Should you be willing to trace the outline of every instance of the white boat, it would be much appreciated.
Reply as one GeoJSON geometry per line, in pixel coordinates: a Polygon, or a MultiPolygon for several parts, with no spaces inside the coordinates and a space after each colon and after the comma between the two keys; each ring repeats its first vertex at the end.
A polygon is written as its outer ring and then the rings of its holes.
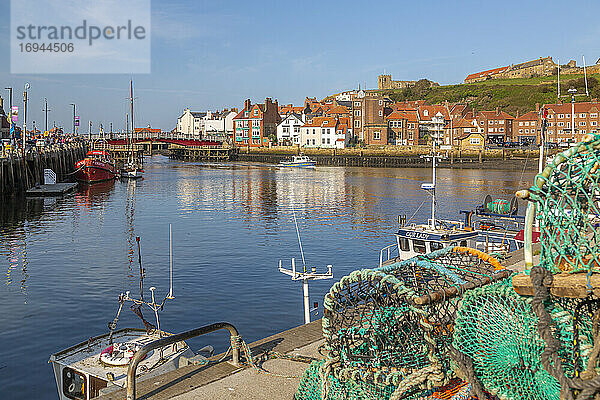
{"type": "Polygon", "coordinates": [[[415,224],[405,225],[405,217],[399,217],[400,227],[395,234],[396,242],[385,247],[380,250],[379,267],[421,255],[450,246],[458,246],[476,248],[478,232],[469,227],[465,227],[463,222],[457,221],[436,219],[436,165],[438,156],[435,150],[435,138],[432,155],[428,156],[432,158],[432,183],[422,183],[421,189],[428,191],[432,195],[431,210],[431,217],[426,224],[415,224]]]}
{"type": "MultiPolygon", "coordinates": [[[[173,299],[172,272],[172,257],[170,269],[170,290],[162,301],[157,302],[155,296],[155,288],[151,286],[151,301],[144,300],[143,279],[145,272],[141,265],[140,256],[140,299],[130,297],[130,291],[120,294],[118,309],[115,317],[108,325],[109,331],[51,355],[48,363],[52,364],[60,400],[89,400],[112,391],[126,388],[128,368],[131,360],[136,352],[144,346],[172,334],[161,330],[159,314],[167,300],[173,299]],[[145,329],[128,328],[116,330],[122,307],[128,302],[133,303],[131,309],[144,323],[145,329]],[[146,307],[153,311],[156,319],[155,324],[150,323],[143,318],[141,307],[146,307]]],[[[183,356],[189,358],[196,356],[183,340],[170,345],[149,352],[138,366],[136,378],[139,381],[177,369],[183,356]]]]}
{"type": "Polygon", "coordinates": [[[279,165],[281,167],[301,167],[308,168],[313,167],[317,164],[316,163],[313,159],[312,161],[308,156],[300,155],[298,156],[293,156],[291,160],[285,160],[280,162],[279,165]]]}

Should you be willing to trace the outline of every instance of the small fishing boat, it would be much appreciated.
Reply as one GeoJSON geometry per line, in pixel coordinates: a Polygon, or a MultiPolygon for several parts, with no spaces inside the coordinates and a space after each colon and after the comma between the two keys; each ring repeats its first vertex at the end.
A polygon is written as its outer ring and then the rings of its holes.
{"type": "MultiPolygon", "coordinates": [[[[53,368],[60,400],[89,400],[101,395],[126,387],[128,368],[134,354],[144,346],[172,334],[161,330],[159,315],[167,300],[173,299],[172,270],[172,255],[170,265],[170,290],[161,302],[156,300],[154,287],[150,288],[151,300],[144,300],[144,291],[143,282],[145,271],[141,264],[141,256],[138,236],[138,258],[140,262],[140,297],[136,298],[130,295],[130,290],[118,296],[118,309],[115,317],[108,325],[108,332],[85,341],[51,355],[49,361],[53,368]],[[132,302],[131,309],[143,322],[145,329],[132,328],[116,329],[118,320],[124,305],[132,302]],[[156,320],[154,324],[144,319],[141,307],[147,307],[154,313],[156,320]]],[[[194,353],[183,340],[168,346],[148,352],[138,365],[137,381],[178,369],[182,357],[194,357],[194,353]]]]}
{"type": "Polygon", "coordinates": [[[308,156],[305,156],[301,154],[301,155],[297,156],[293,156],[291,160],[285,160],[280,162],[279,165],[281,167],[301,167],[308,168],[315,167],[316,163],[313,159],[312,161],[308,156]]]}
{"type": "Polygon", "coordinates": [[[92,150],[87,153],[86,157],[75,164],[75,171],[74,176],[79,181],[87,183],[94,183],[112,180],[116,178],[117,171],[113,160],[108,151],[102,150],[92,150]]]}

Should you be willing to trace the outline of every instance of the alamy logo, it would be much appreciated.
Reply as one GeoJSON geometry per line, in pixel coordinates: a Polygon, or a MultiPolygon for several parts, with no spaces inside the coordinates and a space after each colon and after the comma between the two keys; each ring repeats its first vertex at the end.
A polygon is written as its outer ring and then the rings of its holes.
{"type": "Polygon", "coordinates": [[[150,73],[150,0],[128,0],[124,2],[116,0],[11,0],[11,73],[150,73]]]}

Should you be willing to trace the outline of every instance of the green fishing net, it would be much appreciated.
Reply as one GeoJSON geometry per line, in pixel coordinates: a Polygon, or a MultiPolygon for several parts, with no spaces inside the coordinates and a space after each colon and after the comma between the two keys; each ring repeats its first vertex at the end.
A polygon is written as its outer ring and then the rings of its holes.
{"type": "Polygon", "coordinates": [[[426,255],[375,269],[355,271],[336,282],[324,299],[323,334],[326,341],[327,358],[319,367],[313,366],[305,374],[296,395],[298,399],[320,399],[324,389],[328,399],[397,399],[423,395],[428,391],[446,384],[453,376],[447,349],[452,337],[458,299],[467,284],[479,285],[492,279],[501,267],[495,259],[476,250],[458,247],[448,247],[426,255]],[[450,297],[448,290],[453,289],[455,294],[450,297]]]}
{"type": "MultiPolygon", "coordinates": [[[[457,313],[453,344],[455,348],[472,359],[474,373],[485,389],[503,399],[544,400],[559,400],[560,383],[544,369],[540,360],[546,344],[537,331],[538,319],[531,306],[531,298],[518,295],[510,286],[502,284],[483,287],[466,293],[460,303],[457,313]]],[[[564,371],[570,378],[582,369],[590,354],[592,346],[592,336],[591,321],[587,320],[582,322],[577,339],[579,343],[579,357],[574,357],[573,315],[557,304],[551,303],[546,307],[552,319],[557,325],[553,333],[559,339],[561,346],[558,352],[564,371]]]]}
{"type": "Polygon", "coordinates": [[[553,273],[586,271],[600,272],[600,209],[600,193],[599,189],[600,171],[600,135],[596,135],[588,141],[579,144],[557,155],[535,179],[534,184],[527,193],[529,197],[536,205],[535,219],[539,220],[541,249],[540,265],[553,273]]]}

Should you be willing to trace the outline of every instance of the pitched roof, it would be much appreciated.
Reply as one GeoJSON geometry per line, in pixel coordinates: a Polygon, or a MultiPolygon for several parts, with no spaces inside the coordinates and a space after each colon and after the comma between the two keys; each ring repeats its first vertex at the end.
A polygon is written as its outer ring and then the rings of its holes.
{"type": "Polygon", "coordinates": [[[539,116],[538,112],[532,111],[530,111],[516,118],[516,121],[537,121],[537,120],[539,116]]]}
{"type": "Polygon", "coordinates": [[[487,119],[514,119],[516,118],[507,113],[503,111],[497,110],[499,111],[481,111],[477,112],[477,119],[481,116],[487,119]]]}
{"type": "Polygon", "coordinates": [[[338,121],[333,117],[314,117],[311,122],[305,124],[304,127],[336,127],[338,121]]]}
{"type": "MultiPolygon", "coordinates": [[[[574,104],[575,113],[598,112],[600,109],[600,103],[596,102],[579,102],[574,104]]],[[[542,107],[549,109],[549,112],[560,113],[571,113],[571,103],[565,103],[563,104],[547,104],[542,107]]]]}
{"type": "Polygon", "coordinates": [[[431,120],[435,116],[439,113],[441,113],[444,119],[449,119],[448,109],[444,106],[438,105],[423,105],[418,108],[419,116],[420,120],[427,121],[431,120]],[[425,115],[425,111],[427,111],[427,115],[425,115]]]}
{"type": "Polygon", "coordinates": [[[468,75],[465,79],[465,81],[473,79],[482,78],[497,74],[504,72],[510,68],[509,66],[504,66],[506,67],[501,67],[475,73],[468,75]]]}

